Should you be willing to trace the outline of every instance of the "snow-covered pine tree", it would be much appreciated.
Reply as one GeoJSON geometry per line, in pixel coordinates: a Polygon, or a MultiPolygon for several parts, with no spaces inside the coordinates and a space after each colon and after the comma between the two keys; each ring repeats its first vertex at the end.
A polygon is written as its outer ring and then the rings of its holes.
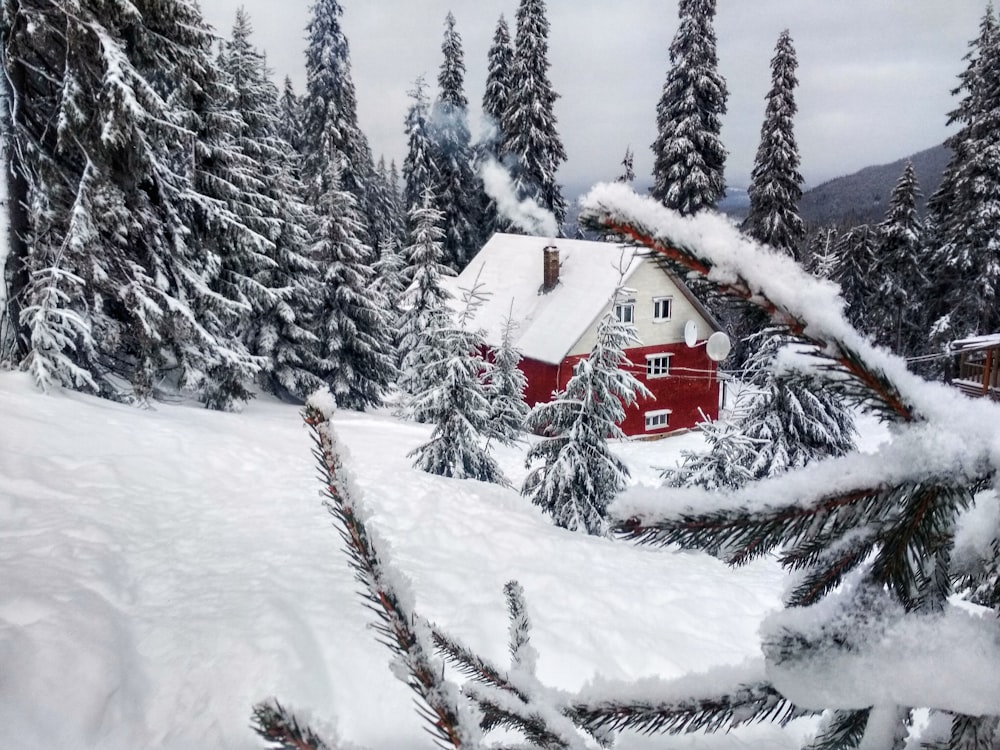
{"type": "Polygon", "coordinates": [[[608,440],[624,437],[619,425],[625,416],[625,409],[651,394],[627,369],[632,366],[624,350],[639,343],[634,326],[619,320],[612,304],[598,325],[597,340],[588,357],[579,360],[564,390],[554,394],[550,402],[536,404],[526,419],[526,429],[539,433],[543,438],[531,447],[526,457],[526,465],[541,461],[525,479],[521,492],[551,516],[557,526],[596,535],[606,533],[608,504],[624,487],[629,474],[627,467],[610,449],[608,440]]]}
{"type": "MultiPolygon", "coordinates": [[[[502,129],[504,116],[510,100],[511,82],[514,52],[507,23],[502,14],[498,20],[493,39],[487,58],[487,75],[482,104],[482,131],[474,150],[477,170],[490,161],[501,162],[504,137],[502,129]]],[[[496,203],[484,190],[480,194],[480,241],[484,242],[497,231],[505,231],[508,225],[498,213],[496,203]]]]}
{"type": "Polygon", "coordinates": [[[838,236],[834,251],[838,259],[838,266],[832,280],[839,283],[846,305],[846,314],[849,321],[858,329],[867,333],[871,332],[868,313],[873,289],[873,272],[877,242],[877,234],[871,226],[863,224],[851,228],[838,236]]]}
{"type": "Polygon", "coordinates": [[[952,154],[939,187],[928,203],[934,234],[930,239],[935,287],[928,302],[933,312],[939,342],[975,334],[989,334],[1000,330],[1000,264],[996,260],[998,249],[996,227],[1000,212],[1000,33],[992,4],[989,4],[981,23],[979,36],[970,45],[966,68],[954,93],[964,95],[958,106],[950,115],[949,124],[959,123],[960,129],[946,141],[952,154]]]}
{"type": "Polygon", "coordinates": [[[250,43],[252,28],[248,14],[241,8],[237,13],[231,37],[224,45],[220,59],[231,94],[231,105],[239,119],[236,144],[242,154],[249,158],[252,182],[258,193],[257,205],[261,213],[256,228],[269,242],[267,253],[273,265],[255,275],[254,280],[277,293],[263,305],[256,301],[243,330],[250,352],[265,359],[258,379],[266,390],[279,396],[303,400],[323,383],[318,374],[319,339],[309,330],[310,313],[319,294],[318,266],[308,257],[311,244],[309,232],[317,220],[304,202],[304,188],[297,176],[299,157],[282,135],[284,128],[282,107],[277,89],[269,79],[264,57],[250,43]]]}
{"type": "MultiPolygon", "coordinates": [[[[210,55],[212,37],[195,5],[185,0],[150,0],[129,5],[88,5],[75,10],[47,3],[13,3],[4,6],[5,60],[13,99],[32,102],[24,117],[13,116],[11,154],[18,183],[12,204],[26,200],[14,213],[14,225],[27,228],[12,257],[29,247],[28,286],[16,290],[28,355],[23,363],[42,385],[54,382],[95,391],[111,398],[145,400],[164,379],[200,394],[212,406],[227,407],[247,394],[244,383],[257,369],[230,324],[245,310],[244,301],[219,285],[232,235],[246,236],[247,226],[204,180],[205,158],[218,139],[230,147],[224,129],[214,134],[206,123],[220,105],[218,74],[210,55]],[[43,123],[60,123],[54,131],[43,123]]],[[[236,198],[229,168],[238,159],[219,159],[217,190],[236,198]]],[[[220,146],[219,156],[234,153],[220,146]]]]}
{"type": "Polygon", "coordinates": [[[518,324],[508,315],[504,321],[499,343],[493,352],[492,367],[488,373],[487,392],[491,407],[491,425],[492,433],[500,442],[510,443],[516,441],[524,430],[525,421],[530,409],[525,400],[525,393],[527,386],[527,378],[519,366],[522,356],[512,341],[518,324]]]}
{"type": "Polygon", "coordinates": [[[617,182],[628,184],[632,184],[635,180],[634,163],[634,155],[631,147],[627,147],[624,158],[621,163],[623,171],[616,179],[617,182]]]}
{"type": "Polygon", "coordinates": [[[854,447],[855,426],[851,409],[834,393],[816,381],[793,370],[777,369],[777,357],[796,342],[777,330],[769,330],[756,335],[761,341],[751,346],[753,353],[744,370],[745,386],[738,394],[731,418],[721,426],[705,428],[708,452],[688,454],[678,471],[665,474],[667,486],[701,486],[707,489],[736,489],[750,481],[762,479],[804,466],[817,459],[845,455],[854,447]]]}
{"type": "Polygon", "coordinates": [[[481,302],[478,289],[464,290],[462,311],[456,320],[445,308],[420,335],[418,373],[415,379],[419,386],[410,399],[408,410],[416,420],[435,425],[430,440],[407,455],[415,458],[413,466],[429,473],[456,478],[464,478],[499,484],[508,484],[500,468],[489,452],[489,439],[496,434],[493,409],[485,385],[492,367],[484,356],[486,345],[483,332],[468,327],[475,309],[481,302]]]}
{"type": "Polygon", "coordinates": [[[657,108],[657,137],[652,146],[654,159],[652,195],[666,206],[686,215],[714,206],[725,194],[724,168],[726,151],[720,139],[721,119],[726,112],[728,93],[725,80],[717,70],[716,37],[713,22],[716,11],[716,0],[680,0],[678,7],[680,24],[670,46],[670,67],[657,108]]]}
{"type": "Polygon", "coordinates": [[[399,386],[405,393],[414,394],[426,389],[419,379],[421,367],[426,361],[426,352],[422,351],[423,334],[427,329],[441,324],[442,319],[448,315],[445,304],[450,295],[441,287],[441,276],[454,275],[450,268],[441,262],[443,234],[441,213],[433,206],[433,195],[428,189],[424,194],[423,203],[410,210],[409,220],[413,228],[410,233],[410,243],[403,251],[407,265],[406,278],[408,287],[400,308],[397,330],[399,344],[397,355],[400,366],[399,386]]]}
{"type": "Polygon", "coordinates": [[[303,135],[303,118],[302,103],[295,92],[291,78],[287,75],[284,80],[279,100],[279,107],[280,123],[278,135],[300,156],[304,154],[305,146],[303,135]]]}
{"type": "Polygon", "coordinates": [[[399,244],[404,238],[404,217],[401,212],[398,192],[384,158],[381,156],[373,174],[369,190],[373,218],[370,229],[370,234],[376,243],[372,246],[379,249],[388,244],[399,244]]]}
{"type": "Polygon", "coordinates": [[[340,171],[342,188],[354,196],[357,204],[365,242],[371,242],[368,225],[372,218],[369,204],[368,187],[374,167],[370,146],[358,123],[356,93],[351,73],[349,45],[341,24],[342,8],[338,0],[315,0],[307,29],[306,70],[306,91],[302,98],[304,147],[303,173],[312,203],[318,203],[325,188],[323,184],[331,161],[338,153],[342,163],[336,166],[340,171]]]}
{"type": "Polygon", "coordinates": [[[392,342],[393,335],[385,298],[372,289],[372,250],[364,245],[362,223],[354,196],[340,186],[338,165],[342,162],[330,146],[334,158],[329,161],[319,205],[319,217],[312,254],[322,271],[322,283],[314,332],[320,338],[322,355],[320,366],[325,381],[340,407],[359,410],[380,405],[384,395],[396,376],[392,342]]]}
{"type": "Polygon", "coordinates": [[[833,279],[838,277],[840,261],[836,251],[839,231],[834,225],[815,228],[811,233],[806,244],[807,249],[803,261],[804,265],[814,276],[824,279],[833,279]]]}
{"type": "Polygon", "coordinates": [[[403,190],[403,204],[406,214],[406,229],[408,236],[414,232],[415,226],[412,222],[414,210],[423,207],[429,190],[433,202],[434,190],[440,179],[438,166],[435,159],[435,153],[430,115],[430,106],[426,91],[426,83],[423,77],[418,77],[409,93],[412,102],[406,115],[405,130],[408,140],[408,149],[402,166],[403,190]]]}
{"type": "Polygon", "coordinates": [[[903,357],[913,356],[926,347],[930,321],[923,315],[924,303],[930,292],[922,224],[916,206],[920,191],[913,165],[909,161],[892,192],[885,220],[877,227],[878,235],[876,254],[873,271],[874,289],[870,305],[871,327],[876,340],[903,357]]]}
{"type": "Polygon", "coordinates": [[[480,198],[480,183],[473,171],[473,153],[468,122],[468,101],[464,92],[465,65],[461,37],[455,28],[455,17],[449,12],[446,18],[442,50],[443,59],[438,78],[439,94],[431,112],[434,159],[438,169],[438,180],[435,186],[435,204],[443,214],[444,244],[444,262],[458,272],[464,268],[479,249],[480,236],[478,230],[480,198]]]}
{"type": "Polygon", "coordinates": [[[566,159],[565,150],[557,131],[554,104],[557,96],[548,78],[548,24],[544,0],[521,0],[517,12],[514,62],[510,76],[509,101],[501,123],[503,164],[509,167],[518,198],[532,200],[555,216],[557,224],[561,226],[566,214],[566,204],[556,179],[558,169],[566,159]]]}
{"type": "Polygon", "coordinates": [[[794,134],[794,118],[797,111],[794,94],[798,81],[796,76],[797,58],[789,32],[785,30],[779,36],[771,63],[771,88],[768,94],[765,115],[749,188],[750,209],[742,228],[753,238],[793,257],[799,257],[799,246],[805,235],[805,228],[798,211],[798,203],[802,195],[802,176],[799,172],[800,157],[794,134]]]}

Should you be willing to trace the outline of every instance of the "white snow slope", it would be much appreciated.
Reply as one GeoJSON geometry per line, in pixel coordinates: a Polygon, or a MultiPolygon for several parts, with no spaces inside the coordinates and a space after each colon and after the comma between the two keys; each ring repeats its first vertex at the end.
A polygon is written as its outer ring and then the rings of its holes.
{"type": "MultiPolygon", "coordinates": [[[[78,748],[262,748],[248,724],[252,704],[273,695],[348,742],[374,749],[433,747],[413,708],[411,693],[389,670],[390,653],[376,642],[332,520],[322,508],[308,433],[296,408],[260,398],[239,415],[165,404],[147,412],[70,393],[40,396],[22,373],[0,374],[0,748],[71,750],[78,748]]],[[[760,656],[756,631],[764,615],[778,607],[783,575],[771,561],[733,571],[706,555],[644,548],[559,530],[513,490],[427,475],[412,469],[406,453],[428,437],[429,429],[381,415],[340,414],[334,421],[379,533],[391,546],[393,560],[411,579],[419,611],[488,657],[506,664],[507,619],[501,586],[517,578],[525,589],[543,683],[574,690],[598,675],[609,679],[668,678],[760,656]]],[[[765,725],[718,737],[622,737],[621,748],[791,748],[811,726],[800,721],[784,731],[765,725]]],[[[640,480],[655,481],[650,465],[668,465],[696,436],[619,446],[640,480]]],[[[498,456],[515,485],[523,476],[523,450],[511,449],[498,456]]]]}

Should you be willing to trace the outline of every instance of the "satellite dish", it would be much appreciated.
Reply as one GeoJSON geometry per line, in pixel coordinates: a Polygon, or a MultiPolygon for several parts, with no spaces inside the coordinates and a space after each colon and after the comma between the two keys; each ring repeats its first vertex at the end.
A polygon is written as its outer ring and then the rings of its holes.
{"type": "Polygon", "coordinates": [[[693,348],[697,345],[698,329],[697,323],[693,320],[686,321],[684,328],[684,341],[689,348],[693,348]]]}
{"type": "Polygon", "coordinates": [[[708,339],[706,345],[706,354],[713,362],[720,362],[728,356],[732,347],[730,338],[726,333],[719,331],[712,334],[708,339]]]}

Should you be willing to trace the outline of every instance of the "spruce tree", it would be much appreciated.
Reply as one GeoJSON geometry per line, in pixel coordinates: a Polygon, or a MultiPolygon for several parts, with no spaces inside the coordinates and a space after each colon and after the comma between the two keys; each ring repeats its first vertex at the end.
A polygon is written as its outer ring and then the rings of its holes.
{"type": "Polygon", "coordinates": [[[726,112],[728,93],[725,81],[717,69],[716,37],[713,22],[716,11],[716,0],[680,0],[678,7],[680,24],[670,46],[670,67],[657,108],[657,137],[652,146],[654,159],[652,195],[666,206],[687,215],[712,207],[725,195],[724,167],[726,151],[720,139],[721,118],[726,112]]]}
{"type": "Polygon", "coordinates": [[[625,418],[625,409],[635,404],[640,397],[649,397],[649,392],[627,369],[632,366],[624,350],[640,342],[633,326],[617,319],[613,305],[599,323],[596,344],[588,357],[580,360],[564,390],[555,394],[550,402],[537,404],[528,415],[526,427],[541,434],[543,438],[531,447],[526,457],[527,466],[542,461],[528,474],[521,492],[551,516],[556,526],[597,535],[605,533],[608,504],[624,487],[629,474],[627,467],[610,449],[608,440],[625,437],[618,424],[625,418]]]}
{"type": "Polygon", "coordinates": [[[867,223],[852,228],[840,234],[837,240],[834,252],[838,259],[838,267],[832,279],[840,284],[843,296],[846,303],[846,314],[849,321],[860,330],[867,333],[871,332],[869,316],[868,316],[873,289],[873,272],[877,242],[876,232],[867,223]]]}
{"type": "Polygon", "coordinates": [[[295,92],[291,77],[285,76],[279,100],[279,110],[280,114],[278,135],[300,156],[304,154],[305,146],[303,135],[303,118],[302,103],[295,92]]]}
{"type": "Polygon", "coordinates": [[[780,34],[771,63],[771,89],[767,96],[767,104],[749,189],[750,211],[742,227],[754,238],[794,257],[798,257],[798,248],[805,234],[805,228],[798,211],[798,203],[802,195],[801,187],[803,179],[798,170],[800,159],[793,129],[793,123],[797,108],[794,97],[794,90],[797,85],[796,70],[798,63],[789,33],[786,29],[780,34]]]}
{"type": "Polygon", "coordinates": [[[403,238],[404,217],[401,213],[398,190],[393,183],[394,178],[386,165],[384,157],[380,157],[379,161],[373,174],[369,192],[373,218],[369,233],[377,243],[372,246],[379,249],[386,244],[400,243],[403,238]]]}
{"type": "Polygon", "coordinates": [[[923,313],[924,304],[930,293],[922,225],[916,206],[920,191],[912,164],[908,162],[903,173],[893,190],[885,219],[878,227],[878,237],[874,270],[874,289],[870,306],[871,324],[876,340],[903,357],[915,355],[927,344],[929,322],[923,313]]]}
{"type": "Polygon", "coordinates": [[[840,259],[836,252],[838,236],[837,227],[821,227],[813,231],[807,242],[806,256],[803,261],[805,266],[816,277],[826,279],[833,279],[839,276],[840,259]]]}
{"type": "Polygon", "coordinates": [[[422,345],[425,331],[443,325],[442,320],[448,315],[446,305],[449,295],[441,286],[441,276],[454,275],[450,268],[441,263],[443,235],[441,213],[433,207],[432,193],[428,189],[424,195],[423,204],[412,209],[409,218],[413,228],[410,234],[410,243],[404,250],[407,266],[406,276],[408,287],[403,299],[397,330],[399,344],[397,355],[400,366],[399,385],[403,391],[412,395],[425,389],[419,380],[422,367],[427,360],[427,350],[422,345]]]}
{"type": "Polygon", "coordinates": [[[626,150],[625,155],[621,163],[623,171],[616,179],[617,182],[628,184],[632,184],[635,180],[634,163],[634,155],[630,146],[626,150]]]}
{"type": "Polygon", "coordinates": [[[446,311],[421,333],[418,348],[423,351],[416,380],[420,385],[410,400],[409,411],[417,421],[435,424],[429,441],[408,454],[415,459],[414,466],[426,472],[443,476],[472,479],[499,484],[507,484],[501,470],[488,451],[488,439],[496,432],[492,423],[493,411],[484,382],[492,368],[484,357],[485,343],[482,331],[469,329],[469,321],[479,301],[476,289],[466,291],[463,301],[463,312],[456,321],[446,311]]]}
{"type": "Polygon", "coordinates": [[[115,5],[84,6],[74,10],[42,3],[10,3],[4,6],[5,59],[12,98],[25,104],[12,121],[13,225],[26,230],[14,244],[14,287],[25,366],[43,387],[53,382],[115,398],[144,401],[153,395],[155,383],[194,391],[209,405],[224,408],[249,395],[244,385],[259,367],[240,341],[234,324],[248,308],[246,294],[252,286],[238,264],[242,246],[256,259],[259,239],[246,223],[254,212],[241,193],[241,154],[234,148],[218,70],[211,57],[211,35],[195,5],[182,0],[137,3],[133,10],[115,5]],[[60,123],[54,131],[43,123],[60,123]],[[23,271],[29,283],[20,287],[23,271]]]}
{"type": "Polygon", "coordinates": [[[513,343],[513,339],[517,323],[508,316],[504,321],[500,341],[493,353],[492,366],[488,373],[487,392],[491,407],[491,432],[501,442],[509,443],[518,439],[523,431],[526,418],[530,410],[525,400],[525,393],[527,386],[527,378],[519,366],[522,356],[513,343]]]}
{"type": "Polygon", "coordinates": [[[559,167],[567,158],[557,131],[554,104],[557,96],[548,78],[548,25],[544,0],[521,0],[516,15],[517,25],[514,62],[510,77],[510,98],[502,120],[503,142],[502,150],[504,163],[509,167],[518,198],[532,200],[555,216],[557,225],[561,225],[566,216],[566,203],[556,180],[559,167]]]}
{"type": "Polygon", "coordinates": [[[342,8],[338,0],[316,0],[313,5],[311,19],[307,28],[306,70],[307,82],[302,104],[304,124],[304,177],[314,203],[318,203],[324,177],[330,168],[329,162],[338,155],[343,163],[338,166],[342,188],[355,196],[366,242],[370,242],[368,223],[371,219],[367,189],[374,166],[368,142],[358,123],[356,93],[351,73],[349,45],[341,24],[342,8]]]}
{"type": "Polygon", "coordinates": [[[443,215],[444,241],[444,262],[457,271],[461,271],[477,251],[480,238],[477,230],[479,202],[479,183],[473,172],[473,154],[468,123],[468,102],[464,92],[465,66],[461,38],[455,28],[455,17],[448,12],[442,46],[443,59],[438,78],[439,94],[432,111],[434,159],[437,166],[438,180],[435,186],[435,203],[443,215]]]}
{"type": "Polygon", "coordinates": [[[432,128],[430,121],[430,105],[427,97],[425,81],[420,76],[409,93],[412,101],[406,116],[405,129],[408,140],[408,149],[402,166],[403,190],[403,206],[406,212],[406,230],[409,235],[416,227],[412,222],[414,210],[422,207],[429,190],[433,201],[434,190],[440,179],[440,175],[435,156],[432,128]]]}
{"type": "Polygon", "coordinates": [[[959,123],[960,129],[946,141],[952,155],[939,187],[928,203],[934,232],[931,238],[933,271],[936,287],[928,301],[933,311],[934,326],[940,339],[959,338],[969,335],[993,333],[1000,329],[1000,314],[997,302],[1000,291],[1000,265],[996,261],[998,246],[995,228],[1000,215],[1000,33],[991,4],[982,18],[978,38],[971,43],[967,66],[954,93],[964,95],[958,106],[951,114],[948,123],[959,123]]]}
{"type": "Polygon", "coordinates": [[[387,318],[387,300],[372,289],[371,249],[363,244],[362,224],[354,196],[340,186],[338,165],[341,159],[333,158],[329,164],[319,205],[319,220],[313,254],[322,271],[322,286],[315,331],[321,342],[323,378],[340,407],[359,410],[380,405],[387,390],[396,377],[390,322],[387,318]]]}
{"type": "Polygon", "coordinates": [[[310,311],[318,294],[318,266],[308,257],[311,241],[309,230],[316,220],[304,200],[304,188],[297,176],[299,158],[282,134],[284,129],[282,105],[278,92],[269,79],[264,58],[250,43],[251,26],[249,16],[241,9],[237,14],[231,38],[223,47],[221,62],[232,97],[232,106],[240,122],[237,134],[237,147],[250,161],[252,183],[258,193],[256,201],[261,213],[255,229],[269,242],[267,254],[272,264],[254,277],[255,282],[276,292],[262,304],[254,304],[243,334],[251,353],[265,358],[259,379],[264,389],[279,396],[303,400],[323,383],[317,375],[318,338],[309,330],[310,311]]]}
{"type": "MultiPolygon", "coordinates": [[[[488,56],[486,85],[482,101],[482,133],[475,147],[475,154],[477,171],[490,161],[500,162],[503,157],[503,121],[511,97],[511,81],[514,53],[506,18],[500,15],[488,56]]],[[[498,212],[495,200],[483,190],[479,193],[480,201],[480,244],[485,243],[496,231],[507,231],[507,223],[498,212]]]]}

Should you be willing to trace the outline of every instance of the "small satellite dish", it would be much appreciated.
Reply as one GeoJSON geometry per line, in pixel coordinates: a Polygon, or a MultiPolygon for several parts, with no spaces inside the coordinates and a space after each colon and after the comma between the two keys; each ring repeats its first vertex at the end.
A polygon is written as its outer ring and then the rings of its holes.
{"type": "Polygon", "coordinates": [[[730,338],[726,333],[719,331],[712,334],[708,339],[706,345],[706,354],[713,362],[720,362],[728,356],[732,347],[730,338]]]}
{"type": "Polygon", "coordinates": [[[686,321],[684,328],[684,341],[689,348],[693,348],[697,345],[698,329],[697,323],[693,320],[686,321]]]}

